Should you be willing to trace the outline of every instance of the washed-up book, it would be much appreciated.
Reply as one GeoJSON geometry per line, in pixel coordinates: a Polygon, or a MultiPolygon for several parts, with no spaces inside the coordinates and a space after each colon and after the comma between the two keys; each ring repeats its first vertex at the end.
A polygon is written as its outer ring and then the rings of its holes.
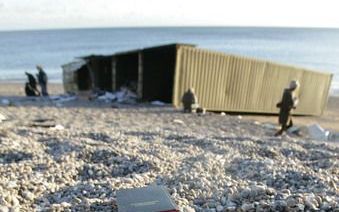
{"type": "Polygon", "coordinates": [[[161,186],[149,186],[145,187],[128,189],[117,190],[117,203],[119,212],[179,212],[174,202],[171,198],[165,187],[161,186]]]}

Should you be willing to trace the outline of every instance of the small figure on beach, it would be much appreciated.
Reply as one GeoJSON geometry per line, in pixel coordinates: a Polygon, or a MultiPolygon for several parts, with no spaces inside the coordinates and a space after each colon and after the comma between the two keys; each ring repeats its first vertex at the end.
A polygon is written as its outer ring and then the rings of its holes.
{"type": "Polygon", "coordinates": [[[35,91],[27,81],[25,84],[25,92],[26,96],[37,96],[37,93],[35,91]]]}
{"type": "MultiPolygon", "coordinates": [[[[40,93],[38,89],[37,88],[37,82],[34,76],[31,74],[27,72],[24,73],[27,75],[28,79],[28,83],[30,88],[34,93],[35,95],[33,96],[40,96],[40,93]]],[[[25,87],[25,92],[26,90],[26,85],[25,87]]],[[[27,86],[27,83],[26,84],[27,86]]]]}
{"type": "Polygon", "coordinates": [[[277,136],[282,135],[282,133],[288,129],[293,126],[292,115],[291,113],[292,109],[296,109],[298,102],[299,101],[297,95],[296,97],[296,92],[300,85],[298,81],[293,79],[290,83],[289,88],[284,89],[284,90],[281,102],[277,103],[277,107],[280,108],[279,117],[279,124],[281,125],[281,129],[274,135],[277,136]]]}
{"type": "Polygon", "coordinates": [[[48,78],[47,75],[43,69],[40,65],[37,65],[36,67],[38,71],[38,72],[37,76],[40,87],[41,88],[41,92],[42,96],[48,96],[47,85],[48,78]]]}
{"type": "Polygon", "coordinates": [[[184,112],[186,112],[191,113],[193,108],[197,106],[198,102],[196,95],[195,96],[194,90],[193,88],[189,88],[184,94],[182,98],[182,103],[184,108],[184,112]]]}

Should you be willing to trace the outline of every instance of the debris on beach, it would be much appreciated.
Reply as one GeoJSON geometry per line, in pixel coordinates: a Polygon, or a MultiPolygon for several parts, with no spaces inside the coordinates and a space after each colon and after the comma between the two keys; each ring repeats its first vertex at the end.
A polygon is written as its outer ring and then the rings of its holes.
{"type": "Polygon", "coordinates": [[[320,125],[316,124],[314,124],[309,126],[308,127],[308,132],[310,137],[315,140],[328,140],[328,137],[330,132],[323,129],[320,125]]]}
{"type": "Polygon", "coordinates": [[[157,211],[180,212],[172,199],[171,199],[166,187],[162,186],[146,186],[148,187],[143,187],[127,189],[122,189],[117,191],[117,198],[118,210],[122,212],[137,211],[157,211]]]}
{"type": "Polygon", "coordinates": [[[117,91],[112,93],[107,91],[105,92],[96,94],[94,98],[98,100],[108,102],[112,102],[128,104],[135,104],[137,101],[137,95],[126,87],[122,87],[117,91]]]}
{"type": "Polygon", "coordinates": [[[0,123],[6,120],[7,120],[6,116],[0,113],[0,123]]]}
{"type": "Polygon", "coordinates": [[[154,100],[156,101],[151,101],[150,103],[151,105],[160,106],[164,106],[167,104],[163,102],[158,100],[154,100]]]}
{"type": "Polygon", "coordinates": [[[32,127],[50,128],[54,128],[58,125],[55,122],[55,120],[50,118],[40,118],[36,119],[32,120],[32,121],[29,126],[32,127]]]}
{"type": "Polygon", "coordinates": [[[65,129],[63,125],[59,124],[54,125],[56,126],[49,128],[52,130],[64,130],[65,129]]]}
{"type": "Polygon", "coordinates": [[[308,131],[308,136],[311,138],[315,140],[324,141],[329,141],[338,142],[339,140],[339,133],[324,129],[319,125],[318,124],[314,124],[307,127],[308,131]]]}
{"type": "Polygon", "coordinates": [[[174,118],[173,123],[181,125],[184,125],[186,123],[180,119],[175,119],[174,118]]]}
{"type": "Polygon", "coordinates": [[[56,103],[61,103],[59,104],[63,103],[76,100],[77,98],[77,96],[73,95],[64,94],[62,95],[57,95],[48,97],[52,100],[52,101],[56,103]]]}
{"type": "Polygon", "coordinates": [[[11,104],[10,100],[6,99],[1,99],[1,104],[5,106],[9,106],[11,104]]]}
{"type": "Polygon", "coordinates": [[[105,92],[104,95],[101,95],[97,97],[98,100],[102,100],[107,102],[111,102],[115,100],[117,98],[116,95],[112,94],[114,93],[109,92],[105,92]]]}

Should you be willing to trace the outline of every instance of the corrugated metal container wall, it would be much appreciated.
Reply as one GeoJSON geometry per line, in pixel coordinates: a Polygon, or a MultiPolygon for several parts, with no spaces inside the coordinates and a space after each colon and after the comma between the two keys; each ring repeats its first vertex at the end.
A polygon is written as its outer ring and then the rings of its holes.
{"type": "Polygon", "coordinates": [[[176,107],[181,105],[181,97],[188,88],[193,87],[198,98],[200,105],[208,110],[259,113],[277,113],[276,103],[281,100],[283,89],[286,88],[291,80],[296,79],[300,81],[301,85],[299,92],[300,94],[300,102],[294,114],[313,115],[320,115],[326,106],[329,88],[332,76],[331,74],[313,72],[294,67],[276,64],[268,62],[237,56],[188,47],[179,47],[177,54],[177,61],[175,75],[175,80],[173,102],[176,107]]]}
{"type": "Polygon", "coordinates": [[[64,90],[67,92],[74,92],[78,91],[77,80],[76,72],[72,70],[68,70],[67,67],[64,67],[63,72],[63,80],[64,90]]]}
{"type": "Polygon", "coordinates": [[[63,73],[63,78],[64,90],[67,92],[75,92],[79,90],[78,82],[79,78],[78,77],[78,70],[82,68],[86,63],[86,61],[84,60],[79,60],[66,64],[62,65],[63,73]]]}

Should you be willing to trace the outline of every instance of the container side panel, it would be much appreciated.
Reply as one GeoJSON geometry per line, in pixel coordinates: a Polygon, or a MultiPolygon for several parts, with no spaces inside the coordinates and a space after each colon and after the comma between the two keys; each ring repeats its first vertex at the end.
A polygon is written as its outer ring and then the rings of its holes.
{"type": "Polygon", "coordinates": [[[188,47],[181,47],[181,52],[178,76],[177,102],[180,102],[179,97],[190,87],[194,87],[201,106],[209,110],[220,111],[260,113],[278,113],[278,109],[276,105],[281,99],[284,90],[289,84],[290,80],[300,80],[301,86],[297,94],[300,98],[300,103],[294,114],[311,115],[320,115],[326,105],[331,75],[312,71],[304,70],[300,68],[247,58],[188,47]],[[317,103],[311,103],[316,99],[317,103]]]}

